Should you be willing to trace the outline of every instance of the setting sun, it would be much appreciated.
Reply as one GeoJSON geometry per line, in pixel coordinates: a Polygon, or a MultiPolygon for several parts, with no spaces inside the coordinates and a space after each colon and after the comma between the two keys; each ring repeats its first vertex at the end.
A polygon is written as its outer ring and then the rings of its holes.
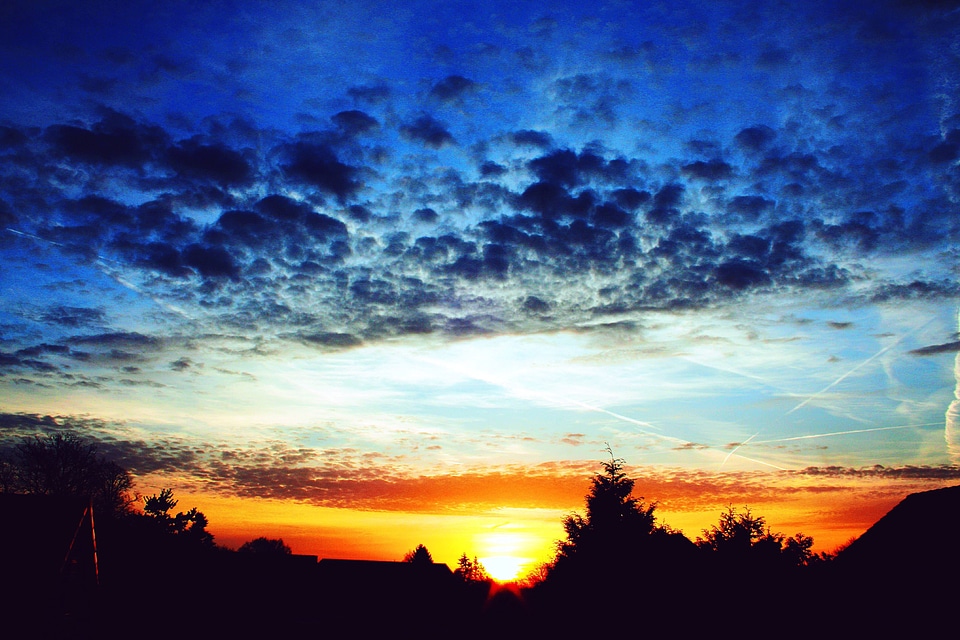
{"type": "Polygon", "coordinates": [[[508,556],[480,557],[479,559],[490,577],[500,583],[515,581],[519,578],[531,559],[508,556]]]}
{"type": "Polygon", "coordinates": [[[495,580],[502,583],[517,580],[531,565],[534,561],[533,556],[538,545],[543,543],[533,535],[514,530],[520,526],[512,523],[497,526],[493,531],[480,535],[477,541],[482,552],[479,559],[490,576],[495,580]]]}

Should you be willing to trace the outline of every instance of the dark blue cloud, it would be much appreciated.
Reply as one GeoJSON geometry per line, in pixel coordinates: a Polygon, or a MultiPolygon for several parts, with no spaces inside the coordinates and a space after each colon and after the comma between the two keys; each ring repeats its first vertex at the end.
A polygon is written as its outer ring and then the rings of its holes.
{"type": "Polygon", "coordinates": [[[171,168],[182,176],[201,181],[208,180],[225,187],[247,185],[254,179],[254,170],[241,153],[220,144],[202,144],[193,139],[172,147],[168,152],[168,162],[171,168]]]}
{"type": "Polygon", "coordinates": [[[342,130],[346,133],[352,135],[360,134],[378,128],[379,124],[376,119],[362,111],[356,110],[348,110],[337,113],[332,117],[332,121],[342,130]]]}
{"type": "Polygon", "coordinates": [[[430,90],[430,95],[443,101],[448,102],[460,99],[463,95],[476,89],[477,84],[473,81],[460,75],[450,75],[436,83],[430,90]]]}
{"type": "Polygon", "coordinates": [[[45,138],[52,146],[55,154],[63,155],[78,161],[107,166],[114,165],[139,168],[163,150],[168,142],[168,135],[157,125],[141,125],[128,116],[117,112],[110,111],[106,113],[102,119],[89,128],[74,125],[62,124],[52,125],[46,129],[45,138]]]}
{"type": "MultiPolygon", "coordinates": [[[[90,48],[86,60],[108,61],[104,67],[77,61],[71,86],[87,87],[69,117],[52,113],[31,124],[13,109],[0,127],[0,211],[7,260],[29,255],[30,268],[51,270],[43,255],[125,279],[155,298],[196,305],[238,330],[283,322],[291,339],[329,349],[408,332],[471,335],[488,331],[557,328],[597,315],[654,309],[688,309],[799,290],[838,292],[856,280],[859,303],[952,295],[947,263],[960,234],[960,221],[950,214],[960,196],[960,122],[944,101],[936,114],[912,77],[927,53],[894,54],[921,33],[940,43],[942,8],[919,11],[884,3],[871,12],[824,10],[829,26],[805,19],[795,32],[763,25],[772,10],[745,6],[734,21],[726,4],[702,13],[688,6],[659,31],[610,23],[610,34],[585,22],[583,42],[553,39],[568,28],[561,20],[533,33],[526,14],[492,36],[410,53],[410,64],[380,60],[319,73],[293,63],[311,49],[290,36],[288,60],[267,62],[237,53],[206,61],[184,47],[142,49],[135,40],[90,48]],[[873,275],[883,257],[911,252],[929,273],[873,275]],[[705,36],[717,19],[732,35],[729,41],[705,36]],[[567,72],[560,59],[583,61],[579,69],[567,72]],[[864,85],[865,70],[875,70],[877,81],[864,85]],[[91,89],[107,106],[89,103],[91,89]]],[[[24,322],[109,332],[116,315],[80,296],[25,315],[24,322]]],[[[77,354],[18,350],[59,343],[35,338],[6,349],[21,364],[77,354]]]]}
{"type": "Polygon", "coordinates": [[[456,144],[454,137],[442,122],[430,115],[421,115],[412,121],[400,127],[401,133],[408,138],[432,148],[438,149],[446,145],[456,144]]]}
{"type": "Polygon", "coordinates": [[[298,141],[281,147],[287,161],[281,165],[284,174],[291,179],[307,186],[313,187],[344,200],[353,195],[361,186],[357,178],[357,169],[341,161],[338,157],[335,149],[329,145],[321,142],[298,141]]]}

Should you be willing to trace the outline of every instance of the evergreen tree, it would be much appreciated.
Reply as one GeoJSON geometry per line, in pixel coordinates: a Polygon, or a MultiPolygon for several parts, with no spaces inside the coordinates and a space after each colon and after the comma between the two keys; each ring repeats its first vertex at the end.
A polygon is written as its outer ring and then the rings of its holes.
{"type": "Polygon", "coordinates": [[[467,583],[489,582],[490,578],[482,564],[476,557],[471,560],[464,551],[458,560],[458,567],[454,572],[457,577],[467,583]]]}
{"type": "Polygon", "coordinates": [[[625,547],[641,542],[642,537],[647,536],[656,529],[655,509],[656,503],[647,504],[642,497],[637,498],[632,495],[635,482],[624,472],[625,460],[613,456],[612,450],[607,447],[611,459],[602,463],[604,472],[595,476],[591,482],[591,488],[586,497],[586,517],[574,513],[562,520],[567,539],[558,543],[558,554],[561,559],[586,554],[598,554],[621,553],[625,547]]]}
{"type": "Polygon", "coordinates": [[[423,544],[419,544],[415,549],[408,552],[407,553],[404,558],[404,562],[407,562],[419,564],[432,564],[433,562],[432,556],[425,546],[423,544]]]}

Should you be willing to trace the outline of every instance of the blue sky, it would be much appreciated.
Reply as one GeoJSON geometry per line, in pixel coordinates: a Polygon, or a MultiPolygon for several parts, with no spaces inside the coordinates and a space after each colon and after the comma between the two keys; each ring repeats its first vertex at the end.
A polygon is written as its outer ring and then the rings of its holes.
{"type": "MultiPolygon", "coordinates": [[[[810,487],[858,469],[904,469],[934,485],[955,479],[959,453],[946,415],[956,388],[960,126],[955,2],[476,3],[237,3],[11,2],[0,9],[0,401],[5,413],[0,437],[7,445],[36,430],[74,428],[117,456],[149,486],[167,481],[213,493],[295,500],[350,509],[411,509],[382,486],[469,473],[587,473],[609,446],[643,472],[814,474],[810,487]]],[[[445,508],[425,497],[417,509],[445,508]]]]}

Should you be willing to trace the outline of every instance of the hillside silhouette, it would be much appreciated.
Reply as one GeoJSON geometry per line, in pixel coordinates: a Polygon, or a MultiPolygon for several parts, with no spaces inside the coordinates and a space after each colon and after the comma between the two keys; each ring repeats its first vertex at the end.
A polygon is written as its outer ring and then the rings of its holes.
{"type": "MultiPolygon", "coordinates": [[[[422,638],[557,637],[573,635],[722,635],[746,632],[798,637],[809,635],[917,633],[935,629],[953,604],[948,584],[960,567],[960,551],[952,538],[960,529],[960,486],[911,494],[837,555],[812,553],[813,539],[798,533],[791,537],[770,530],[762,516],[731,506],[696,540],[657,522],[655,503],[636,497],[623,460],[611,455],[591,481],[583,512],[564,518],[565,539],[557,542],[557,554],[535,582],[522,586],[494,584],[479,564],[464,553],[456,570],[435,562],[422,544],[395,563],[296,555],[280,540],[256,538],[235,551],[217,546],[206,528],[207,520],[196,508],[174,513],[177,501],[169,488],[145,499],[140,511],[121,495],[80,496],[91,483],[57,484],[34,473],[34,490],[0,493],[0,541],[6,554],[0,614],[14,637],[49,638],[184,637],[296,637],[334,633],[361,638],[380,636],[422,638]]],[[[90,452],[76,439],[29,442],[31,456],[19,464],[41,461],[45,453],[90,452]]],[[[101,458],[85,456],[84,474],[103,469],[101,458]]],[[[50,466],[20,467],[24,475],[50,466]]]]}

